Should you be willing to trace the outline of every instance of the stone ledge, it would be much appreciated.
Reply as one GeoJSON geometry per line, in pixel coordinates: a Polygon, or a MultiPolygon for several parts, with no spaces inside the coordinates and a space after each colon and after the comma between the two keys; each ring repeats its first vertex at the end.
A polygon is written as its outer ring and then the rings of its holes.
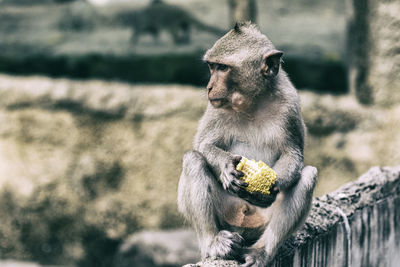
{"type": "Polygon", "coordinates": [[[136,121],[146,119],[154,119],[167,117],[182,114],[186,116],[198,118],[204,111],[206,104],[206,100],[202,101],[193,101],[193,99],[201,99],[202,93],[198,90],[192,90],[196,87],[187,86],[169,85],[154,85],[150,86],[146,85],[130,85],[125,83],[109,82],[98,80],[81,81],[64,79],[54,79],[40,76],[24,77],[19,77],[0,74],[0,107],[9,110],[15,110],[27,108],[39,108],[53,110],[59,109],[81,114],[97,115],[104,118],[115,119],[126,119],[136,121]]]}

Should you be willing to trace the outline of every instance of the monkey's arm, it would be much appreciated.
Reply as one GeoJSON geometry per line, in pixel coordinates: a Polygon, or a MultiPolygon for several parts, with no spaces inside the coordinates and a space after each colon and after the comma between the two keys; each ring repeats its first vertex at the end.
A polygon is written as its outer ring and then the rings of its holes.
{"type": "Polygon", "coordinates": [[[241,159],[241,155],[235,155],[227,151],[226,152],[227,144],[225,144],[223,136],[224,130],[214,126],[212,121],[212,119],[208,121],[202,122],[195,138],[194,148],[202,154],[206,160],[210,168],[225,190],[235,194],[243,193],[245,191],[243,187],[249,186],[239,178],[243,176],[243,173],[236,170],[236,166],[241,159]]]}
{"type": "Polygon", "coordinates": [[[233,160],[234,155],[231,153],[226,151],[220,147],[221,146],[216,143],[218,142],[210,142],[212,140],[208,140],[209,142],[205,141],[204,141],[198,145],[195,149],[202,153],[204,157],[205,157],[207,162],[216,176],[220,176],[226,164],[233,160]]]}
{"type": "Polygon", "coordinates": [[[303,167],[304,166],[302,153],[300,151],[293,149],[289,149],[291,150],[285,152],[274,165],[273,168],[277,174],[277,178],[276,185],[280,191],[284,191],[290,188],[297,183],[300,178],[300,174],[303,167]]]}
{"type": "Polygon", "coordinates": [[[215,112],[208,107],[205,114],[200,121],[198,130],[194,139],[194,149],[202,153],[215,175],[218,177],[220,176],[225,166],[229,161],[233,159],[234,155],[226,150],[228,146],[224,140],[224,134],[226,130],[224,125],[218,122],[220,121],[219,117],[215,115],[215,112]]]}
{"type": "Polygon", "coordinates": [[[249,186],[245,182],[239,179],[243,176],[243,173],[236,170],[236,166],[239,162],[241,160],[241,156],[235,155],[220,148],[217,144],[209,143],[205,143],[198,146],[198,150],[202,153],[206,160],[216,177],[218,177],[224,189],[234,194],[238,194],[246,192],[242,187],[249,186]]]}
{"type": "Polygon", "coordinates": [[[284,191],[290,188],[297,183],[301,176],[301,172],[304,166],[304,137],[305,127],[303,121],[295,114],[299,114],[300,110],[288,118],[286,130],[287,134],[284,138],[284,142],[282,146],[281,154],[278,160],[274,164],[273,168],[277,174],[277,180],[276,184],[280,191],[284,191]]]}

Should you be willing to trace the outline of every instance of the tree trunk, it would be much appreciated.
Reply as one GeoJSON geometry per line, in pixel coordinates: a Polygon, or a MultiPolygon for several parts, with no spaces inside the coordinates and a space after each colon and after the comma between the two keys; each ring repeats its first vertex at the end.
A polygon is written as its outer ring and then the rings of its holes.
{"type": "Polygon", "coordinates": [[[258,22],[257,21],[257,11],[256,0],[228,0],[230,12],[230,19],[232,27],[235,23],[239,22],[250,21],[254,23],[258,22]]]}

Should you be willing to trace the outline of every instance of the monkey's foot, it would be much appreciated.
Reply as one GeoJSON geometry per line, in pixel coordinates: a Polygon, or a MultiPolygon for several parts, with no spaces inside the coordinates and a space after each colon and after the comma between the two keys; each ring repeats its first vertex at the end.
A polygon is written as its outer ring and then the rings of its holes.
{"type": "Polygon", "coordinates": [[[210,246],[208,253],[208,257],[212,258],[229,259],[235,259],[241,254],[243,245],[243,238],[239,234],[235,232],[230,232],[225,230],[221,230],[215,237],[214,240],[210,246]]]}
{"type": "Polygon", "coordinates": [[[240,266],[243,267],[260,267],[267,266],[267,264],[273,259],[269,256],[268,256],[264,249],[254,249],[244,256],[245,260],[245,263],[240,266]]]}

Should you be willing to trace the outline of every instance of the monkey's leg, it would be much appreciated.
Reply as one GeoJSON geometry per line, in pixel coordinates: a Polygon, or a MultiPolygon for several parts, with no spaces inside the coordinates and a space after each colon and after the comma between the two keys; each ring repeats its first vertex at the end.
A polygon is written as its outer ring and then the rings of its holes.
{"type": "Polygon", "coordinates": [[[265,266],[268,262],[272,260],[278,248],[284,240],[285,240],[300,226],[304,223],[311,205],[313,190],[315,186],[317,178],[317,172],[316,168],[307,165],[302,171],[300,179],[297,185],[293,186],[289,191],[283,193],[281,199],[277,199],[275,205],[271,206],[272,212],[271,219],[265,231],[258,241],[254,244],[250,253],[245,257],[246,263],[242,266],[265,266]]]}
{"type": "Polygon", "coordinates": [[[136,45],[137,45],[138,41],[139,41],[139,37],[141,34],[140,30],[137,29],[135,30],[132,29],[131,34],[130,40],[131,44],[136,45]]]}
{"type": "Polygon", "coordinates": [[[158,28],[154,27],[155,28],[151,28],[149,31],[149,32],[152,36],[153,40],[155,44],[160,44],[160,30],[158,28]]]}
{"type": "Polygon", "coordinates": [[[170,33],[173,41],[175,45],[177,45],[181,44],[181,36],[179,27],[173,27],[170,29],[170,33]]]}
{"type": "Polygon", "coordinates": [[[181,31],[181,35],[182,35],[181,39],[181,43],[183,44],[187,44],[190,43],[191,39],[191,28],[189,23],[188,22],[184,22],[180,24],[181,31]]]}
{"type": "Polygon", "coordinates": [[[234,258],[239,254],[242,247],[243,238],[237,233],[234,233],[221,229],[221,215],[220,211],[223,210],[226,204],[232,197],[222,189],[222,187],[211,172],[207,163],[202,154],[196,151],[191,151],[186,153],[183,159],[183,168],[178,188],[178,206],[179,210],[193,225],[198,235],[202,258],[210,257],[217,258],[230,259],[234,258]]]}

